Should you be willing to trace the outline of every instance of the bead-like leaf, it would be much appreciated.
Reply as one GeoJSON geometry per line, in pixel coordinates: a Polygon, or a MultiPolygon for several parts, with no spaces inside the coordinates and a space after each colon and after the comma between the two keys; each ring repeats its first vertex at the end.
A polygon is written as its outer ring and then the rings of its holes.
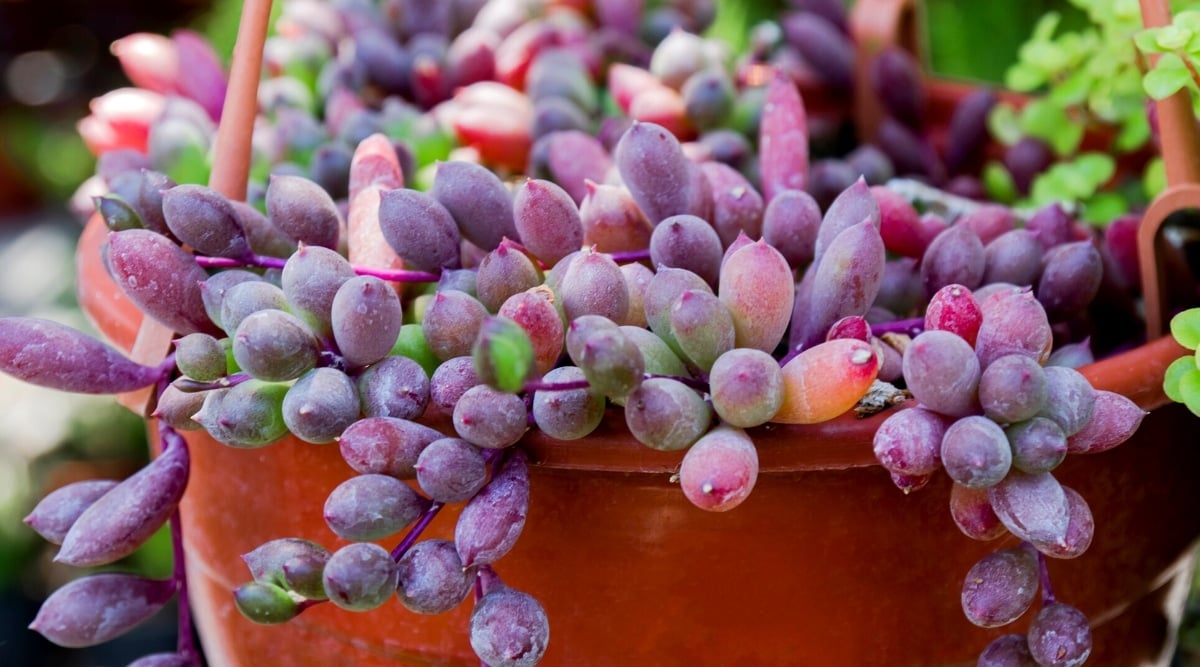
{"type": "Polygon", "coordinates": [[[154,384],[163,375],[160,369],[135,363],[107,345],[63,324],[37,318],[9,317],[0,319],[0,371],[29,383],[69,392],[96,394],[122,393],[154,384]]]}
{"type": "Polygon", "coordinates": [[[93,646],[116,638],[151,617],[169,600],[175,588],[170,580],[155,580],[126,574],[102,573],[77,579],[60,588],[45,601],[30,627],[58,645],[73,648],[93,646]]]}
{"type": "Polygon", "coordinates": [[[56,561],[80,567],[95,566],[113,562],[133,552],[163,525],[177,506],[187,484],[190,460],[181,438],[159,457],[104,495],[81,514],[65,537],[56,561]]]}

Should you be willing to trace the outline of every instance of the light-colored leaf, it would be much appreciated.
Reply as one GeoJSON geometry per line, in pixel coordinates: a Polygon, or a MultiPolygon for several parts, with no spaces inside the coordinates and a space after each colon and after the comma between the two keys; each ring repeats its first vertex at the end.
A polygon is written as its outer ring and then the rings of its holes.
{"type": "Polygon", "coordinates": [[[1164,190],[1167,186],[1165,164],[1161,157],[1155,157],[1146,166],[1143,173],[1142,184],[1144,193],[1147,199],[1152,199],[1164,190]]]}
{"type": "Polygon", "coordinates": [[[1179,390],[1183,400],[1182,401],[1194,415],[1200,416],[1200,369],[1194,369],[1184,374],[1180,380],[1179,390]]]}
{"type": "Polygon", "coordinates": [[[1005,82],[1006,86],[1019,92],[1028,92],[1038,89],[1047,82],[1046,72],[1041,69],[1025,63],[1018,63],[1010,67],[1006,74],[1005,82]]]}
{"type": "Polygon", "coordinates": [[[1130,152],[1139,148],[1149,140],[1151,135],[1150,127],[1145,114],[1139,113],[1127,115],[1114,142],[1114,147],[1123,152],[1130,152]]]}
{"type": "Polygon", "coordinates": [[[1179,313],[1173,317],[1170,323],[1171,333],[1180,344],[1188,349],[1195,350],[1200,347],[1200,308],[1192,308],[1179,313]]]}
{"type": "Polygon", "coordinates": [[[1184,87],[1190,81],[1190,76],[1184,64],[1178,55],[1171,53],[1161,55],[1158,62],[1144,78],[1143,83],[1145,93],[1154,99],[1160,100],[1170,96],[1184,87]]]}
{"type": "Polygon", "coordinates": [[[1013,202],[1017,197],[1016,187],[1011,175],[1002,163],[995,161],[989,161],[984,167],[982,174],[982,180],[989,199],[1003,203],[1013,202]]]}
{"type": "Polygon", "coordinates": [[[1012,145],[1016,143],[1023,137],[1024,133],[1016,110],[1010,104],[997,104],[992,110],[987,119],[988,128],[991,135],[1004,145],[1012,145]]]}
{"type": "Polygon", "coordinates": [[[1110,222],[1128,211],[1128,204],[1124,196],[1117,192],[1100,192],[1088,199],[1085,203],[1083,209],[1083,218],[1086,222],[1098,226],[1105,226],[1110,222]]]}
{"type": "Polygon", "coordinates": [[[1155,42],[1163,51],[1175,51],[1183,48],[1194,35],[1193,31],[1178,25],[1169,25],[1160,29],[1156,36],[1155,42]]]}
{"type": "Polygon", "coordinates": [[[1096,187],[1104,184],[1114,175],[1116,167],[1115,160],[1109,155],[1096,152],[1089,152],[1081,155],[1074,161],[1078,172],[1096,187]]]}
{"type": "Polygon", "coordinates": [[[1170,400],[1182,403],[1184,399],[1180,389],[1181,379],[1189,372],[1195,372],[1197,367],[1193,356],[1187,355],[1177,359],[1170,364],[1165,371],[1163,383],[1164,392],[1170,400]]]}
{"type": "Polygon", "coordinates": [[[1144,53],[1156,53],[1162,51],[1158,43],[1158,36],[1162,29],[1160,28],[1149,28],[1134,34],[1134,42],[1138,49],[1144,53]]]}

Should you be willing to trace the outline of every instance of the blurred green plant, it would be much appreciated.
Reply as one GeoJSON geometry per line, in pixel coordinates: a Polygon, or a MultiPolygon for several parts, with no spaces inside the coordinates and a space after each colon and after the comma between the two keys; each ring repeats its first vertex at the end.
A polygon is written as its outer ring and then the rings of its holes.
{"type": "Polygon", "coordinates": [[[1200,416],[1200,308],[1193,308],[1179,313],[1172,318],[1170,325],[1171,334],[1181,345],[1191,351],[1191,354],[1184,355],[1170,365],[1165,374],[1163,386],[1165,392],[1170,399],[1185,404],[1195,415],[1200,416]]]}
{"type": "Polygon", "coordinates": [[[1117,175],[1117,156],[1148,154],[1152,137],[1142,80],[1148,66],[1133,42],[1143,28],[1138,0],[1069,0],[1087,21],[1082,27],[1067,29],[1061,12],[1049,12],[1039,20],[1003,79],[1007,88],[1037,96],[1019,108],[1012,104],[999,104],[988,120],[994,138],[1010,147],[1029,137],[1045,144],[1053,152],[1054,164],[1035,177],[1027,192],[1014,193],[1003,173],[1012,167],[996,161],[989,166],[987,182],[996,198],[1036,207],[1056,201],[1079,202],[1083,218],[1099,225],[1147,202],[1165,186],[1160,158],[1147,158],[1138,173],[1117,175]],[[1106,139],[1100,147],[1083,145],[1088,130],[1106,139]],[[1111,187],[1115,176],[1124,180],[1111,187]]]}

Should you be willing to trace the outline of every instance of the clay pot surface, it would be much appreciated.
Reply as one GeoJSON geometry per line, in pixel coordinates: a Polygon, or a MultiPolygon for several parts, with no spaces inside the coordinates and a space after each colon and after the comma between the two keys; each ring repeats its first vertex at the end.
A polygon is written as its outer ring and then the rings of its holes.
{"type": "MultiPolygon", "coordinates": [[[[593,436],[565,444],[532,433],[522,445],[530,453],[532,495],[528,523],[515,549],[495,566],[504,581],[539,598],[551,619],[551,643],[543,665],[970,665],[990,637],[1024,628],[1032,613],[1008,628],[984,631],[969,624],[958,605],[963,576],[977,558],[1008,543],[971,541],[957,530],[947,510],[950,481],[940,473],[928,487],[906,496],[896,489],[871,455],[871,434],[887,413],[861,420],[850,415],[813,427],[768,426],[752,431],[764,469],[749,500],[729,513],[713,514],[692,507],[670,478],[682,455],[651,450],[630,439],[616,411],[593,436]]],[[[331,489],[352,474],[333,445],[311,445],[289,438],[259,450],[232,449],[191,431],[192,476],[183,504],[185,542],[197,622],[210,665],[240,667],[274,664],[298,666],[477,665],[466,638],[470,601],[448,614],[421,617],[393,602],[363,615],[320,604],[283,626],[256,626],[237,613],[229,591],[250,578],[240,556],[270,539],[297,535],[336,548],[342,544],[323,523],[320,508],[331,489]]],[[[1194,420],[1181,405],[1162,406],[1161,369],[1182,350],[1167,338],[1086,368],[1096,386],[1123,392],[1153,411],[1132,440],[1107,453],[1069,457],[1056,474],[1090,502],[1098,527],[1090,551],[1072,562],[1050,562],[1056,595],[1086,611],[1095,626],[1095,664],[1134,664],[1159,657],[1173,645],[1175,622],[1190,573],[1190,554],[1200,530],[1200,517],[1188,510],[1200,503],[1192,471],[1200,468],[1194,420]]],[[[83,236],[78,253],[81,302],[99,329],[119,345],[130,347],[139,316],[104,272],[97,246],[103,237],[94,221],[83,236]]],[[[427,536],[451,538],[456,510],[450,507],[433,521],[427,536]]]]}

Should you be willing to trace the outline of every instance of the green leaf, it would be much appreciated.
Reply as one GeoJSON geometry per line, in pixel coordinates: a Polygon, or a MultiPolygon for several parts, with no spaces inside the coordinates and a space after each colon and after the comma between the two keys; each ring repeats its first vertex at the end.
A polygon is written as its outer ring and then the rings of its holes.
{"type": "Polygon", "coordinates": [[[1167,397],[1173,401],[1182,403],[1184,399],[1180,389],[1181,380],[1186,373],[1196,371],[1197,367],[1194,358],[1190,355],[1186,355],[1175,360],[1169,365],[1164,374],[1163,388],[1167,397]]]}
{"type": "Polygon", "coordinates": [[[491,316],[484,321],[472,350],[475,371],[482,381],[500,391],[515,393],[521,391],[534,368],[534,351],[528,334],[522,327],[511,319],[500,316],[491,316]]]}
{"type": "Polygon", "coordinates": [[[1089,152],[1080,155],[1074,161],[1075,168],[1081,176],[1085,178],[1096,187],[1103,185],[1115,175],[1116,163],[1111,156],[1096,152],[1089,152]]]}
{"type": "Polygon", "coordinates": [[[1200,308],[1192,308],[1179,313],[1173,317],[1170,323],[1171,333],[1180,344],[1188,349],[1195,350],[1200,346],[1200,308]]]}
{"type": "Polygon", "coordinates": [[[1069,155],[1075,152],[1082,142],[1086,130],[1082,124],[1068,121],[1066,125],[1061,126],[1058,133],[1048,138],[1051,146],[1057,154],[1062,156],[1069,155]]]}
{"type": "Polygon", "coordinates": [[[1095,83],[1090,71],[1081,67],[1052,87],[1048,93],[1051,100],[1056,104],[1064,107],[1082,104],[1088,97],[1089,92],[1095,83]]]}
{"type": "Polygon", "coordinates": [[[423,332],[422,325],[415,323],[403,324],[395,342],[389,354],[405,356],[415,361],[422,366],[428,376],[431,376],[439,365],[440,361],[429,346],[423,332]]]}
{"type": "Polygon", "coordinates": [[[1144,90],[1151,98],[1159,100],[1166,98],[1183,88],[1190,81],[1190,75],[1184,64],[1178,55],[1169,53],[1161,56],[1155,66],[1145,76],[1143,82],[1144,90]]]}
{"type": "Polygon", "coordinates": [[[1105,226],[1110,222],[1128,211],[1128,204],[1125,197],[1117,192],[1101,192],[1086,200],[1083,209],[1083,218],[1086,222],[1098,226],[1105,226]]]}
{"type": "Polygon", "coordinates": [[[1015,63],[1005,74],[1005,84],[1008,88],[1020,92],[1031,92],[1043,86],[1047,81],[1048,77],[1044,70],[1025,63],[1015,63]]]}
{"type": "Polygon", "coordinates": [[[1181,376],[1179,384],[1179,391],[1183,402],[1193,414],[1200,416],[1200,369],[1194,368],[1181,376]]]}
{"type": "Polygon", "coordinates": [[[1162,51],[1158,42],[1158,36],[1162,29],[1160,28],[1148,28],[1134,35],[1134,42],[1138,49],[1144,53],[1157,53],[1162,51]]]}
{"type": "Polygon", "coordinates": [[[1143,189],[1147,199],[1153,199],[1167,187],[1165,164],[1161,157],[1156,157],[1147,164],[1142,177],[1143,189]]]}
{"type": "Polygon", "coordinates": [[[1184,48],[1193,36],[1195,31],[1177,25],[1168,25],[1160,29],[1156,36],[1156,44],[1162,49],[1166,51],[1175,51],[1184,48]]]}
{"type": "Polygon", "coordinates": [[[1017,112],[1013,106],[1002,103],[994,106],[987,119],[987,124],[991,135],[1004,145],[1012,145],[1018,142],[1024,134],[1017,112]]]}
{"type": "Polygon", "coordinates": [[[1140,148],[1150,139],[1151,131],[1148,121],[1144,113],[1134,113],[1126,116],[1114,141],[1114,147],[1118,150],[1124,152],[1132,152],[1140,148]]]}
{"type": "Polygon", "coordinates": [[[1069,59],[1066,51],[1061,44],[1054,42],[1031,42],[1024,45],[1021,50],[1022,61],[1044,72],[1049,73],[1059,72],[1065,68],[1069,59]]]}
{"type": "Polygon", "coordinates": [[[1030,41],[1047,41],[1053,38],[1054,32],[1056,31],[1061,19],[1061,15],[1057,12],[1047,12],[1038,22],[1035,26],[1031,36],[1030,41]]]}
{"type": "Polygon", "coordinates": [[[207,184],[210,171],[210,166],[206,150],[195,144],[189,143],[178,148],[175,154],[171,156],[171,162],[163,171],[177,183],[184,184],[207,184]]]}
{"type": "Polygon", "coordinates": [[[1069,121],[1064,110],[1045,99],[1037,99],[1030,102],[1021,110],[1020,117],[1021,126],[1026,134],[1048,141],[1069,121]]]}
{"type": "Polygon", "coordinates": [[[1041,207],[1051,203],[1065,201],[1074,199],[1074,195],[1069,192],[1070,188],[1064,177],[1064,171],[1052,169],[1037,176],[1032,183],[1030,189],[1030,198],[1032,206],[1041,207]]]}
{"type": "Polygon", "coordinates": [[[1192,9],[1178,12],[1174,15],[1173,24],[1187,30],[1194,32],[1200,32],[1200,11],[1192,9]]]}
{"type": "Polygon", "coordinates": [[[1010,174],[1003,164],[997,161],[989,161],[984,167],[982,173],[982,181],[989,198],[1000,203],[1010,203],[1016,200],[1018,195],[1015,184],[1010,174]]]}

